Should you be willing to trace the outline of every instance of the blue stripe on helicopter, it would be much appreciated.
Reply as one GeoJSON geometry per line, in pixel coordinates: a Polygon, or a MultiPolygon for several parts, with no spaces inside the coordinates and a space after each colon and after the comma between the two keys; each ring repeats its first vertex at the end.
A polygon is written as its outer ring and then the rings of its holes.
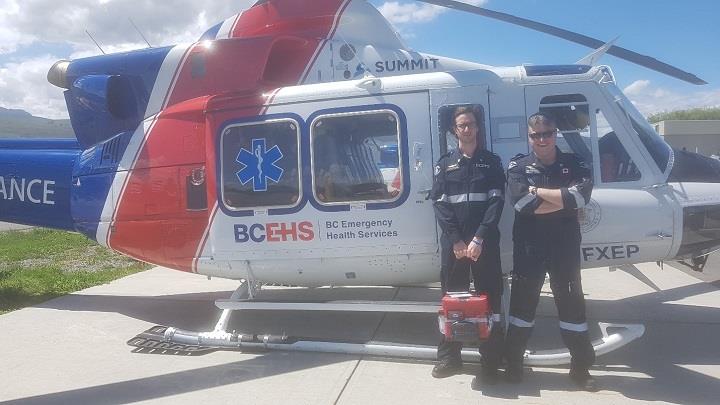
{"type": "Polygon", "coordinates": [[[105,142],[83,151],[78,160],[74,174],[76,180],[71,199],[71,211],[77,230],[92,239],[96,238],[97,227],[107,198],[110,194],[110,190],[120,161],[133,134],[132,130],[120,134],[105,142]]]}
{"type": "Polygon", "coordinates": [[[223,23],[222,21],[214,26],[205,31],[200,38],[199,41],[209,40],[213,40],[217,38],[216,37],[223,23]]]}

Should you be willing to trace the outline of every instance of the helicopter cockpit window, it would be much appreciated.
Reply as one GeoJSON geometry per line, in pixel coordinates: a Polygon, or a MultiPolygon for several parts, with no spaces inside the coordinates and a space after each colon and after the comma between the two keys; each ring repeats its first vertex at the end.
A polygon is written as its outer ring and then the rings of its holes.
{"type": "Polygon", "coordinates": [[[484,118],[484,114],[482,105],[474,104],[460,104],[458,105],[448,105],[440,107],[438,111],[439,119],[438,121],[441,147],[441,155],[458,148],[458,141],[453,129],[454,124],[453,115],[457,107],[468,107],[473,109],[480,120],[478,123],[478,132],[477,136],[479,145],[486,145],[484,118]]]}
{"type": "Polygon", "coordinates": [[[591,164],[592,160],[592,145],[590,131],[590,122],[589,105],[585,96],[578,94],[567,94],[565,95],[556,95],[543,97],[540,103],[539,111],[548,115],[554,118],[558,127],[559,133],[557,139],[557,147],[564,152],[571,152],[580,155],[587,164],[591,164]]]}
{"type": "Polygon", "coordinates": [[[257,123],[242,123],[229,125],[222,131],[221,146],[221,166],[222,198],[225,206],[230,210],[237,211],[258,208],[285,208],[294,206],[299,202],[301,191],[299,169],[299,125],[292,119],[279,119],[257,123]]]}
{"type": "Polygon", "coordinates": [[[641,173],[633,161],[615,132],[600,109],[596,109],[596,116],[598,139],[598,147],[600,163],[601,180],[603,183],[637,181],[641,178],[641,173]]]}
{"type": "Polygon", "coordinates": [[[604,87],[611,92],[624,115],[629,119],[633,129],[654,160],[661,172],[668,172],[673,153],[672,149],[654,129],[634,106],[618,88],[614,85],[608,85],[604,87]]]}
{"type": "Polygon", "coordinates": [[[318,116],[311,124],[311,136],[313,183],[313,190],[316,200],[322,204],[392,201],[400,195],[403,189],[399,145],[399,125],[397,116],[393,111],[383,110],[379,111],[358,112],[318,116]]]}

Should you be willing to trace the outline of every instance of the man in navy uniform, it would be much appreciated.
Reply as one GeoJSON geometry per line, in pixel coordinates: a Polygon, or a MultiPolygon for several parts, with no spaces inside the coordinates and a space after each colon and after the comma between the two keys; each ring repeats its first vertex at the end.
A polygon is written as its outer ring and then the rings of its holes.
{"type": "Polygon", "coordinates": [[[580,273],[580,252],[581,234],[577,211],[589,202],[593,184],[591,172],[578,155],[562,152],[556,147],[557,126],[551,117],[540,112],[529,117],[528,122],[529,142],[533,151],[527,155],[519,155],[511,160],[508,170],[508,191],[515,210],[513,233],[514,248],[513,253],[514,263],[508,332],[506,339],[505,357],[507,362],[506,377],[511,382],[522,381],[524,352],[534,324],[535,313],[546,272],[550,274],[550,285],[559,315],[561,335],[572,356],[570,374],[573,381],[585,390],[596,390],[596,385],[588,370],[595,360],[595,354],[589,338],[580,273]]]}
{"type": "MultiPolygon", "coordinates": [[[[441,243],[441,277],[443,294],[449,291],[468,291],[472,272],[476,293],[486,293],[493,313],[493,327],[489,339],[481,345],[482,363],[482,379],[487,383],[495,383],[498,366],[502,358],[504,329],[500,321],[502,286],[502,275],[500,261],[498,224],[504,204],[505,177],[500,158],[484,148],[484,140],[477,137],[481,130],[482,116],[472,107],[456,107],[453,112],[451,123],[453,132],[458,139],[458,148],[442,156],[435,168],[435,179],[430,196],[433,200],[436,218],[442,230],[441,243]]],[[[447,341],[444,337],[438,348],[438,362],[431,372],[435,378],[450,377],[462,368],[461,352],[462,342],[447,341]]],[[[476,376],[472,384],[475,389],[480,381],[476,376]]]]}

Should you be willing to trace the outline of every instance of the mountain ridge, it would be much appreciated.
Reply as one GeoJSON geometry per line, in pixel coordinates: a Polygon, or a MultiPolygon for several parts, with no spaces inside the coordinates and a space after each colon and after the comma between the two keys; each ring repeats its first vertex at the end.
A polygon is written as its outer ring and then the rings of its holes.
{"type": "Polygon", "coordinates": [[[30,113],[21,109],[11,109],[0,107],[0,138],[71,138],[75,136],[69,119],[61,119],[57,120],[34,116],[30,113]]]}

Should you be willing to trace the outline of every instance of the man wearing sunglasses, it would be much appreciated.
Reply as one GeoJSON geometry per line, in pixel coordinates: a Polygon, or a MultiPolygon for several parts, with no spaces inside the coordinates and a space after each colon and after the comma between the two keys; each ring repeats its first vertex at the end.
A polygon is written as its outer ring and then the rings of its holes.
{"type": "Polygon", "coordinates": [[[507,361],[506,376],[510,382],[522,381],[524,352],[534,324],[535,314],[546,273],[550,274],[550,285],[559,315],[561,335],[572,356],[570,372],[571,379],[583,389],[593,391],[598,389],[588,370],[595,360],[595,354],[589,338],[580,273],[580,249],[581,235],[577,212],[589,201],[593,185],[591,171],[577,154],[561,152],[556,145],[557,127],[552,117],[538,112],[528,118],[528,137],[532,152],[527,155],[519,155],[511,160],[508,170],[508,191],[515,210],[513,233],[514,250],[513,255],[514,262],[508,332],[506,337],[505,356],[507,361]]]}
{"type": "MultiPolygon", "coordinates": [[[[456,107],[451,118],[452,131],[458,140],[458,148],[441,157],[435,168],[435,180],[429,197],[433,200],[436,218],[442,231],[441,242],[441,277],[443,294],[452,291],[468,291],[471,271],[476,293],[486,293],[493,313],[493,325],[489,339],[481,345],[481,377],[472,380],[472,388],[477,390],[480,380],[491,385],[496,379],[498,365],[502,359],[504,328],[500,320],[502,290],[503,286],[500,260],[498,224],[504,204],[505,177],[500,157],[485,149],[482,135],[482,115],[471,107],[456,107]]],[[[438,364],[433,368],[432,375],[437,378],[450,377],[462,368],[461,351],[463,342],[449,341],[443,338],[438,348],[438,364]]]]}

